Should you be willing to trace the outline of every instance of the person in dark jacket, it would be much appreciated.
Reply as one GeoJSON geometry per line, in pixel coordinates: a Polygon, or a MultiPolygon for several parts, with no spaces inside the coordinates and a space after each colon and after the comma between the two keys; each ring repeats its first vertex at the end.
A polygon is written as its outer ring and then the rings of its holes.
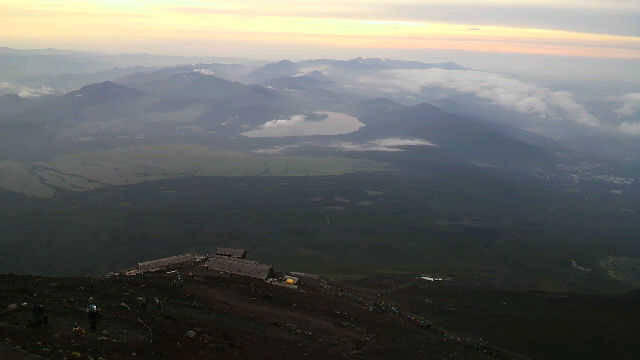
{"type": "Polygon", "coordinates": [[[156,307],[161,314],[163,313],[163,304],[161,300],[160,300],[156,297],[155,299],[156,307]]]}
{"type": "Polygon", "coordinates": [[[142,311],[147,311],[147,309],[146,304],[147,306],[146,298],[143,296],[142,296],[138,298],[140,305],[142,311]]]}
{"type": "Polygon", "coordinates": [[[98,312],[97,306],[92,302],[93,298],[90,298],[89,305],[88,303],[87,309],[88,317],[90,324],[90,330],[91,332],[95,332],[97,328],[98,312]]]}
{"type": "Polygon", "coordinates": [[[39,303],[34,307],[33,312],[35,318],[35,322],[33,323],[37,326],[40,326],[48,324],[48,316],[46,315],[44,307],[42,303],[39,303]]]}

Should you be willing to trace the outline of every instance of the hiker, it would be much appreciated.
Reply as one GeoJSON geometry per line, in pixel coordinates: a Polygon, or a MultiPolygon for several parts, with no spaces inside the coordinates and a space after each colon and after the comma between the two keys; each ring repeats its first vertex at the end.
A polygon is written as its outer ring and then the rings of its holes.
{"type": "Polygon", "coordinates": [[[140,306],[143,311],[146,311],[147,310],[146,305],[146,298],[143,296],[142,296],[138,298],[140,305],[140,306]]]}
{"type": "Polygon", "coordinates": [[[43,303],[39,303],[34,307],[33,312],[35,318],[34,325],[36,326],[40,326],[47,325],[48,323],[48,317],[45,312],[44,307],[42,304],[43,303]]]}
{"type": "Polygon", "coordinates": [[[162,301],[160,301],[157,297],[155,300],[156,306],[158,310],[161,314],[163,313],[162,304],[163,306],[162,301]]]}
{"type": "Polygon", "coordinates": [[[95,332],[97,328],[97,324],[98,312],[97,306],[93,303],[93,298],[89,298],[89,303],[87,307],[88,318],[90,323],[90,330],[91,332],[95,332]]]}
{"type": "Polygon", "coordinates": [[[180,274],[177,270],[175,273],[175,277],[173,281],[173,285],[176,287],[183,287],[183,282],[181,278],[180,274]]]}
{"type": "Polygon", "coordinates": [[[33,312],[33,313],[37,321],[43,314],[44,316],[44,306],[41,304],[43,303],[39,303],[34,307],[33,312]]]}

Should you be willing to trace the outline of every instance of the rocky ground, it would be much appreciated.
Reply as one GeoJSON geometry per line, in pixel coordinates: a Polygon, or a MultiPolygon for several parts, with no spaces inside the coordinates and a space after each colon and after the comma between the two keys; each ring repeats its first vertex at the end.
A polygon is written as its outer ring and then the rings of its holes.
{"type": "Polygon", "coordinates": [[[182,287],[173,286],[174,275],[164,272],[129,277],[119,276],[107,278],[53,278],[0,274],[0,359],[385,359],[526,359],[569,358],[568,352],[582,358],[602,358],[633,359],[637,354],[637,336],[639,329],[640,293],[632,293],[609,297],[530,293],[514,293],[465,289],[453,283],[435,283],[408,277],[376,277],[353,282],[332,282],[303,278],[299,289],[277,287],[257,279],[208,273],[197,267],[179,269],[185,279],[182,287]],[[89,297],[94,297],[100,313],[97,331],[80,336],[71,333],[75,323],[89,329],[85,308],[89,297]],[[33,306],[43,303],[50,320],[47,326],[33,326],[33,306]],[[592,335],[608,333],[600,343],[593,343],[592,335]],[[147,309],[142,309],[138,299],[141,295],[147,299],[147,309]],[[154,305],[156,297],[163,302],[162,314],[154,305]],[[478,348],[480,337],[489,342],[486,348],[478,348]],[[566,327],[580,327],[572,334],[566,334],[566,327]],[[595,324],[595,328],[582,329],[585,324],[595,324]],[[594,321],[604,321],[599,329],[594,321]],[[580,356],[586,352],[594,356],[580,356]]]}

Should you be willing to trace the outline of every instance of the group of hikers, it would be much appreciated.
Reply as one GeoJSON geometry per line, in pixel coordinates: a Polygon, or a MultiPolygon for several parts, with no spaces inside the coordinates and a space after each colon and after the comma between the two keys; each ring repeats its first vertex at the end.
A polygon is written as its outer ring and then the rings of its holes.
{"type": "MultiPolygon", "coordinates": [[[[173,286],[177,288],[182,288],[184,287],[184,283],[179,272],[180,271],[175,270],[169,273],[174,273],[173,286]]],[[[191,278],[193,277],[192,273],[189,273],[189,277],[191,278]]]]}
{"type": "MultiPolygon", "coordinates": [[[[376,302],[373,302],[368,305],[367,309],[372,312],[377,313],[390,313],[399,316],[403,317],[405,314],[397,307],[389,303],[385,303],[384,301],[380,301],[376,302]]],[[[410,314],[406,314],[406,318],[410,322],[418,326],[429,329],[431,328],[432,324],[428,316],[427,316],[426,320],[424,317],[418,317],[410,314]]]]}
{"type": "MultiPolygon", "coordinates": [[[[94,297],[89,297],[85,311],[89,322],[89,331],[93,333],[97,331],[97,327],[100,314],[99,310],[94,301],[94,297]]],[[[48,325],[49,321],[49,318],[45,311],[44,305],[42,303],[38,303],[33,309],[34,320],[32,324],[34,326],[41,326],[48,325]]],[[[76,323],[75,323],[72,330],[72,334],[79,336],[83,336],[86,332],[84,328],[76,323]]],[[[162,301],[155,297],[154,302],[157,310],[163,315],[163,305],[162,301]]],[[[142,312],[147,310],[146,306],[147,302],[145,297],[143,296],[138,298],[142,312]]]]}
{"type": "MultiPolygon", "coordinates": [[[[406,319],[410,322],[418,326],[429,330],[433,327],[428,315],[425,320],[425,318],[403,313],[399,308],[390,303],[382,301],[368,303],[367,309],[371,312],[376,313],[388,313],[403,317],[406,315],[406,319]]],[[[487,340],[480,339],[477,341],[472,341],[469,337],[465,341],[448,334],[443,330],[442,332],[444,341],[448,341],[462,345],[464,345],[469,348],[475,348],[491,355],[497,355],[498,351],[497,348],[489,346],[487,340]]]]}
{"type": "Polygon", "coordinates": [[[452,335],[447,335],[444,329],[442,332],[444,341],[448,341],[462,345],[466,346],[468,348],[473,348],[481,350],[491,355],[497,355],[498,353],[497,348],[489,346],[488,341],[484,340],[481,338],[477,341],[470,340],[472,339],[467,337],[466,341],[462,340],[458,337],[457,339],[452,335]]]}
{"type": "MultiPolygon", "coordinates": [[[[146,297],[142,296],[138,298],[137,298],[139,302],[141,310],[143,311],[147,311],[147,302],[146,297]]],[[[155,306],[156,304],[156,309],[161,313],[163,313],[163,303],[156,297],[154,300],[155,306]]]]}

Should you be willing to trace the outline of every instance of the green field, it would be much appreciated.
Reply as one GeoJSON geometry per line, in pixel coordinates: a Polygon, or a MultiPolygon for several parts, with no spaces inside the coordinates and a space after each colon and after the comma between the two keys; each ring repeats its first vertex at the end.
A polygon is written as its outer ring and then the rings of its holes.
{"type": "Polygon", "coordinates": [[[56,190],[77,191],[91,190],[113,185],[123,185],[143,182],[192,176],[310,176],[337,175],[361,171],[380,171],[387,170],[387,165],[381,162],[334,156],[301,157],[287,156],[269,156],[237,151],[223,151],[199,144],[174,143],[159,145],[145,145],[107,150],[83,152],[55,156],[47,161],[25,162],[6,161],[0,163],[0,188],[30,196],[46,198],[53,196],[56,190]]]}

